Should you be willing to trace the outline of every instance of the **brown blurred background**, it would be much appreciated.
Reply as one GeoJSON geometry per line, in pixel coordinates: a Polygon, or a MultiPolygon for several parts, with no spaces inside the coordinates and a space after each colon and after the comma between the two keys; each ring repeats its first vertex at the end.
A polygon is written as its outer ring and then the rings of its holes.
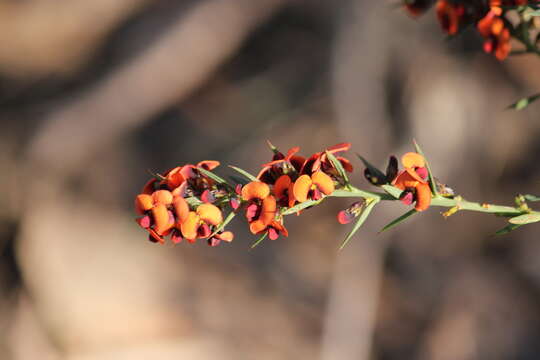
{"type": "MultiPolygon", "coordinates": [[[[353,142],[353,149],[382,167],[388,155],[411,150],[412,137],[422,144],[438,177],[471,200],[511,203],[516,192],[540,194],[540,106],[520,112],[504,111],[506,104],[540,89],[539,57],[513,57],[501,64],[481,51],[481,40],[471,31],[446,42],[432,12],[419,19],[411,19],[391,1],[315,0],[69,0],[0,0],[0,238],[0,360],[238,359],[350,359],[489,360],[540,359],[540,248],[538,226],[530,225],[503,237],[491,235],[506,224],[503,219],[472,213],[455,215],[444,221],[436,207],[387,233],[377,235],[379,228],[406,210],[401,204],[380,205],[348,247],[339,253],[338,245],[350,227],[338,225],[334,215],[350,202],[336,199],[286,221],[291,235],[249,251],[252,240],[240,218],[233,226],[235,242],[211,249],[204,243],[159,246],[146,241],[146,234],[133,221],[132,199],[148,177],[147,169],[159,171],[187,162],[214,159],[256,172],[269,155],[266,138],[284,150],[298,144],[306,155],[341,141],[353,142]]],[[[360,165],[356,161],[355,182],[367,189],[360,165]]]]}

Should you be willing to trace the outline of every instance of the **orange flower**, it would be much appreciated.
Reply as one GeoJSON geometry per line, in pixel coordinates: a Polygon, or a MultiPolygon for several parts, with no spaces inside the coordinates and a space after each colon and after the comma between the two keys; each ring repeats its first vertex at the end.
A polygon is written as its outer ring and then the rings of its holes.
{"type": "Polygon", "coordinates": [[[225,232],[220,232],[216,234],[212,237],[208,239],[208,245],[213,247],[218,245],[223,241],[230,242],[234,239],[234,235],[231,231],[227,231],[225,232]]]}
{"type": "Polygon", "coordinates": [[[418,211],[422,211],[427,209],[431,202],[431,189],[429,185],[426,181],[420,180],[415,176],[412,176],[410,172],[406,171],[402,171],[395,179],[392,184],[403,191],[401,195],[400,199],[405,205],[410,205],[414,202],[416,202],[415,209],[418,211]]]}
{"type": "Polygon", "coordinates": [[[273,195],[269,195],[261,201],[257,203],[253,202],[247,206],[246,211],[246,217],[249,224],[250,230],[253,234],[257,234],[266,229],[268,225],[272,223],[277,213],[277,205],[275,197],[273,195]]]}
{"type": "Polygon", "coordinates": [[[436,7],[436,13],[442,28],[447,34],[452,35],[457,34],[465,12],[463,5],[459,4],[455,4],[448,0],[439,0],[436,7]]]}
{"type": "Polygon", "coordinates": [[[423,156],[417,153],[413,152],[408,152],[402,156],[402,163],[405,169],[405,171],[409,173],[412,177],[421,182],[427,180],[428,173],[425,160],[423,156]]]}
{"type": "Polygon", "coordinates": [[[273,145],[269,143],[271,148],[275,152],[272,161],[262,165],[262,169],[257,176],[258,179],[268,184],[274,184],[277,178],[285,174],[294,173],[294,172],[298,173],[305,161],[304,157],[296,155],[300,149],[299,147],[294,147],[288,150],[287,155],[284,155],[276,149],[273,145]]]}
{"type": "Polygon", "coordinates": [[[316,171],[311,176],[305,175],[301,175],[295,182],[292,189],[293,191],[294,199],[299,202],[303,202],[309,199],[317,200],[321,199],[325,195],[330,195],[335,189],[334,183],[331,177],[321,171],[316,171]]]}
{"type": "MultiPolygon", "coordinates": [[[[137,195],[135,199],[135,207],[137,212],[143,216],[135,220],[139,225],[148,231],[150,240],[154,242],[165,243],[164,237],[170,235],[172,243],[178,243],[185,238],[192,243],[199,238],[207,238],[215,228],[223,222],[222,209],[210,203],[228,193],[211,179],[203,175],[199,169],[211,170],[220,164],[216,161],[202,161],[195,165],[189,164],[173,168],[162,175],[157,175],[144,186],[141,194],[137,195]],[[188,196],[204,203],[192,210],[184,196],[188,196]]],[[[215,245],[221,241],[232,241],[233,235],[229,232],[221,232],[213,237],[217,240],[209,241],[209,245],[215,245]]]]}
{"type": "Polygon", "coordinates": [[[294,184],[291,179],[288,175],[283,175],[277,179],[274,186],[273,192],[277,199],[278,205],[286,207],[290,207],[294,206],[295,202],[296,201],[294,197],[293,190],[294,184]]]}
{"type": "Polygon", "coordinates": [[[179,223],[179,228],[177,222],[177,228],[188,242],[195,242],[197,238],[207,238],[211,233],[210,226],[218,226],[223,220],[221,210],[216,206],[205,202],[197,207],[196,211],[189,211],[184,221],[179,223]]]}
{"type": "Polygon", "coordinates": [[[320,152],[313,154],[310,158],[306,160],[302,167],[300,171],[301,174],[310,174],[319,170],[329,173],[333,175],[337,175],[337,172],[327,157],[326,152],[327,151],[335,156],[336,156],[336,159],[340,161],[344,169],[348,172],[353,172],[353,167],[349,160],[336,154],[346,151],[350,149],[351,145],[350,143],[341,143],[330,147],[326,149],[326,151],[320,152]]]}
{"type": "Polygon", "coordinates": [[[486,53],[493,53],[498,60],[504,60],[508,55],[511,49],[510,40],[510,31],[505,26],[503,19],[499,17],[500,13],[500,8],[494,8],[489,11],[487,15],[478,22],[477,27],[480,33],[485,39],[483,48],[486,53]]]}

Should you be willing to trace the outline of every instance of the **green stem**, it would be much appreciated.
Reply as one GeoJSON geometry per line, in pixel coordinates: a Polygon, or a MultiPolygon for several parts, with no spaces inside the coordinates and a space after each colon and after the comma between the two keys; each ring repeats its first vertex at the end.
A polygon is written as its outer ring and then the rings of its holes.
{"type": "MultiPolygon", "coordinates": [[[[463,210],[511,216],[515,216],[527,213],[536,214],[540,214],[540,212],[521,209],[517,207],[490,204],[467,201],[460,196],[456,196],[452,198],[440,196],[432,197],[431,206],[451,208],[455,208],[456,211],[463,210]]],[[[344,197],[370,199],[394,201],[398,199],[389,194],[380,192],[373,192],[359,189],[351,185],[350,190],[344,189],[335,191],[331,196],[336,197],[344,197]]]]}

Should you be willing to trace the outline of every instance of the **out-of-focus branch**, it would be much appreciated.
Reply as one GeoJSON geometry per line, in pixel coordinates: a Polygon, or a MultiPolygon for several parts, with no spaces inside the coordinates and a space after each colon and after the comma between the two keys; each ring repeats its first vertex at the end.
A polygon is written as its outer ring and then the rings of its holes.
{"type": "Polygon", "coordinates": [[[49,115],[40,131],[31,143],[27,155],[30,165],[39,164],[66,172],[73,171],[88,154],[141,124],[158,111],[185,98],[208,78],[220,64],[232,55],[255,27],[265,20],[284,4],[287,0],[208,0],[199,4],[176,24],[157,42],[145,52],[125,65],[79,98],[49,115]]]}

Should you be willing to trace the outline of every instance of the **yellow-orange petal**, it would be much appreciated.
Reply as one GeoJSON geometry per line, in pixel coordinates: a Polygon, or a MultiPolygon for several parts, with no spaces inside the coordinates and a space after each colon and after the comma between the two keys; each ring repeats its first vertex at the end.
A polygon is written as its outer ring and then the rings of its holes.
{"type": "Polygon", "coordinates": [[[285,191],[289,189],[291,182],[291,178],[287,175],[282,175],[276,180],[273,191],[275,195],[278,199],[280,199],[284,196],[285,191]]]}
{"type": "Polygon", "coordinates": [[[269,195],[263,200],[260,214],[259,219],[265,225],[267,225],[273,221],[275,217],[277,210],[277,205],[275,197],[271,195],[269,195]]]}
{"type": "Polygon", "coordinates": [[[200,224],[200,219],[198,215],[194,212],[193,211],[189,212],[187,217],[185,221],[181,224],[181,230],[182,234],[186,240],[193,242],[197,237],[198,234],[197,231],[200,224]]]}
{"type": "Polygon", "coordinates": [[[425,160],[423,156],[417,153],[413,152],[408,152],[402,156],[402,163],[405,168],[425,167],[425,160]]]}
{"type": "Polygon", "coordinates": [[[177,218],[177,226],[179,226],[184,222],[185,222],[188,216],[189,212],[189,206],[186,200],[182,197],[175,197],[173,200],[173,206],[175,214],[177,218]]]}
{"type": "Polygon", "coordinates": [[[209,203],[205,203],[198,206],[196,210],[197,215],[199,215],[200,219],[209,224],[214,225],[219,225],[223,220],[222,212],[218,207],[209,203]]]}
{"type": "Polygon", "coordinates": [[[171,192],[167,190],[156,190],[152,195],[152,199],[155,205],[159,204],[168,205],[172,204],[173,198],[173,196],[171,192]]]}
{"type": "Polygon", "coordinates": [[[219,234],[216,234],[215,237],[220,240],[228,242],[232,242],[234,238],[234,234],[230,231],[226,231],[219,234]]]}
{"type": "Polygon", "coordinates": [[[206,170],[210,171],[219,166],[220,164],[220,162],[219,161],[209,160],[203,160],[205,161],[200,161],[197,165],[197,167],[200,167],[206,170]]]}
{"type": "Polygon", "coordinates": [[[252,234],[257,234],[265,230],[267,226],[260,220],[255,220],[249,224],[249,227],[252,234]]]}
{"type": "Polygon", "coordinates": [[[318,187],[320,191],[326,195],[328,195],[332,193],[335,189],[334,183],[331,177],[325,173],[321,171],[318,171],[313,174],[312,174],[311,178],[314,184],[318,187]]]}
{"type": "Polygon", "coordinates": [[[175,224],[171,224],[168,210],[164,204],[157,204],[151,210],[153,218],[155,225],[154,230],[161,236],[175,224]]]}
{"type": "Polygon", "coordinates": [[[140,214],[144,214],[144,212],[150,210],[153,206],[152,196],[147,194],[140,194],[136,196],[135,201],[135,205],[136,211],[140,214]]]}
{"type": "Polygon", "coordinates": [[[312,184],[312,179],[307,175],[301,175],[295,182],[293,188],[293,193],[295,200],[299,202],[303,202],[306,201],[312,184]]]}
{"type": "Polygon", "coordinates": [[[430,186],[426,183],[419,183],[416,187],[416,202],[415,209],[418,211],[423,211],[427,209],[430,205],[431,201],[431,190],[430,186]]]}
{"type": "Polygon", "coordinates": [[[262,199],[266,198],[270,194],[270,190],[269,186],[265,183],[258,181],[254,181],[245,185],[242,189],[242,198],[247,201],[254,199],[262,199]]]}

